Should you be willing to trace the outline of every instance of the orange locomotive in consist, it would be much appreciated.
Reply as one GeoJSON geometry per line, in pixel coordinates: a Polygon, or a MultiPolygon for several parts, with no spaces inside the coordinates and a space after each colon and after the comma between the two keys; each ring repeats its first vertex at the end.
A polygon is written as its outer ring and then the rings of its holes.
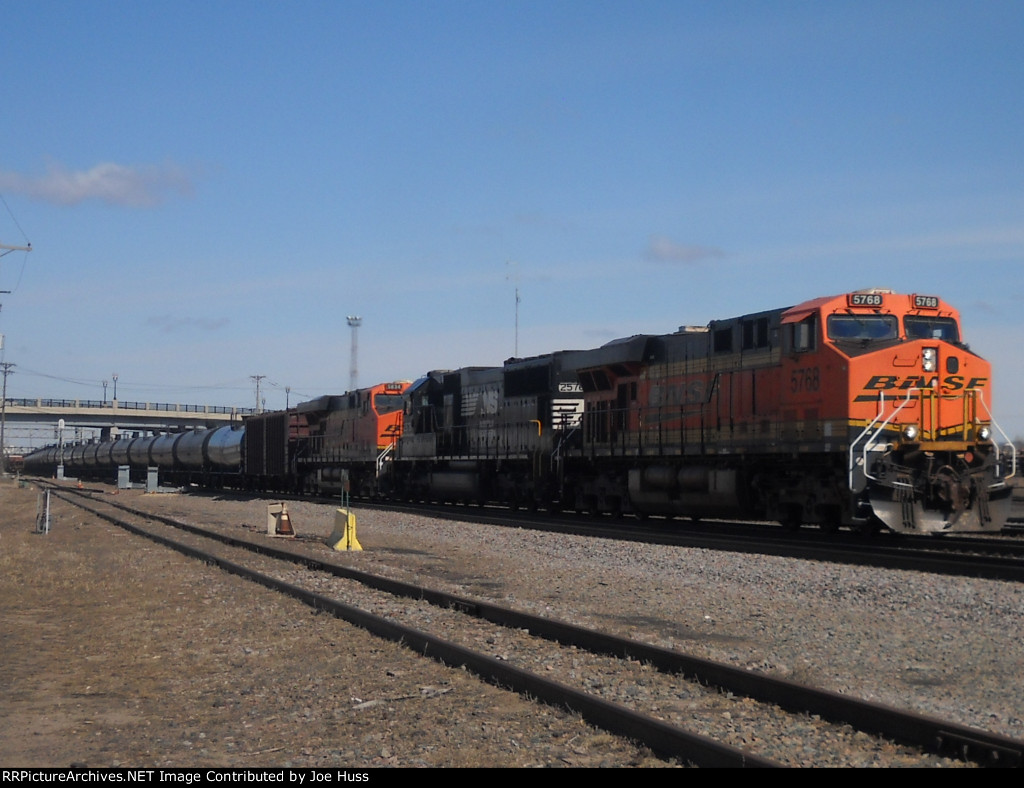
{"type": "Polygon", "coordinates": [[[346,481],[352,494],[367,496],[379,493],[385,465],[394,451],[402,433],[403,415],[403,395],[410,383],[403,381],[379,384],[336,396],[325,396],[298,405],[294,411],[308,423],[307,435],[298,439],[292,449],[298,490],[313,492],[331,492],[341,490],[346,481]]]}
{"type": "Polygon", "coordinates": [[[595,365],[579,371],[585,394],[582,446],[568,481],[578,504],[595,510],[628,509],[644,514],[765,517],[789,524],[816,523],[830,530],[845,524],[870,530],[882,525],[898,532],[918,534],[954,531],[1000,531],[1007,517],[1012,492],[1006,480],[1015,473],[1013,448],[1004,434],[1005,446],[993,440],[990,365],[961,342],[959,313],[938,297],[871,290],[813,300],[790,308],[762,312],[662,336],[637,337],[617,343],[622,352],[595,365]]]}

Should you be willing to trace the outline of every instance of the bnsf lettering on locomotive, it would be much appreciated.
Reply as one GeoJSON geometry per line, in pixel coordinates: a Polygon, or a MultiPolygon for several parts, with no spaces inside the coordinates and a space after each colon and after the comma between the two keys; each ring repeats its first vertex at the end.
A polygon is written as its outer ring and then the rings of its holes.
{"type": "Polygon", "coordinates": [[[899,384],[899,390],[906,390],[918,388],[934,388],[938,378],[934,376],[928,380],[923,377],[909,376],[899,384]]]}
{"type": "Polygon", "coordinates": [[[897,376],[883,375],[877,375],[872,377],[864,387],[865,390],[886,390],[896,387],[897,376]]]}
{"type": "Polygon", "coordinates": [[[700,403],[705,401],[705,382],[701,380],[693,380],[688,383],[665,385],[656,385],[651,388],[650,403],[652,407],[660,407],[677,406],[700,403]]]}
{"type": "MultiPolygon", "coordinates": [[[[862,389],[872,391],[904,390],[927,388],[934,388],[938,381],[938,377],[926,378],[919,376],[909,376],[903,379],[896,375],[877,375],[870,378],[862,389]]],[[[957,375],[949,375],[941,380],[941,387],[952,390],[984,388],[989,378],[981,377],[972,378],[965,385],[963,376],[957,375]]]]}

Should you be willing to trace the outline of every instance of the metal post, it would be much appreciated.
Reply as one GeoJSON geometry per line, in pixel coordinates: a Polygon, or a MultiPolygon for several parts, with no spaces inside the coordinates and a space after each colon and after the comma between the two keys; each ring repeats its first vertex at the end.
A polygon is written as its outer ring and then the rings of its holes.
{"type": "Polygon", "coordinates": [[[2,402],[0,402],[0,473],[6,474],[7,470],[7,460],[5,438],[6,408],[6,396],[7,378],[15,365],[9,362],[5,362],[0,365],[3,374],[2,397],[2,402]]]}
{"type": "Polygon", "coordinates": [[[44,491],[40,491],[37,502],[37,511],[35,533],[48,534],[50,529],[50,489],[44,491]]]}

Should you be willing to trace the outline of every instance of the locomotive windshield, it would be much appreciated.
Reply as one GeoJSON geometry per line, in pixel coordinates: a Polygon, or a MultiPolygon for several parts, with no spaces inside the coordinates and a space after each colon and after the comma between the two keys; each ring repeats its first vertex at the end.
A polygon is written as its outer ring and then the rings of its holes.
{"type": "Polygon", "coordinates": [[[876,315],[834,314],[829,316],[827,325],[829,338],[835,341],[863,341],[896,340],[898,332],[898,321],[895,315],[876,315]]]}
{"type": "Polygon", "coordinates": [[[953,343],[959,342],[958,327],[956,321],[951,318],[943,318],[927,316],[915,316],[907,315],[904,319],[904,328],[907,340],[920,339],[935,339],[953,343]]]}
{"type": "Polygon", "coordinates": [[[401,394],[383,394],[377,393],[374,398],[374,406],[378,415],[383,415],[394,411],[401,410],[403,406],[403,398],[401,394]]]}

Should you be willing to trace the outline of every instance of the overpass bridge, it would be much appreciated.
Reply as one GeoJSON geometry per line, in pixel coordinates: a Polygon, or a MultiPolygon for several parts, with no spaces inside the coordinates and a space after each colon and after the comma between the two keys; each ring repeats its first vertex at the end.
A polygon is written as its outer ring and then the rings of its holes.
{"type": "Polygon", "coordinates": [[[64,439],[72,441],[77,437],[93,436],[105,439],[120,432],[177,431],[198,428],[208,428],[241,421],[243,417],[255,413],[254,408],[249,408],[171,403],[53,399],[18,399],[8,398],[2,402],[2,417],[5,433],[4,448],[10,453],[19,449],[29,449],[55,442],[58,425],[62,419],[65,430],[64,439]]]}

